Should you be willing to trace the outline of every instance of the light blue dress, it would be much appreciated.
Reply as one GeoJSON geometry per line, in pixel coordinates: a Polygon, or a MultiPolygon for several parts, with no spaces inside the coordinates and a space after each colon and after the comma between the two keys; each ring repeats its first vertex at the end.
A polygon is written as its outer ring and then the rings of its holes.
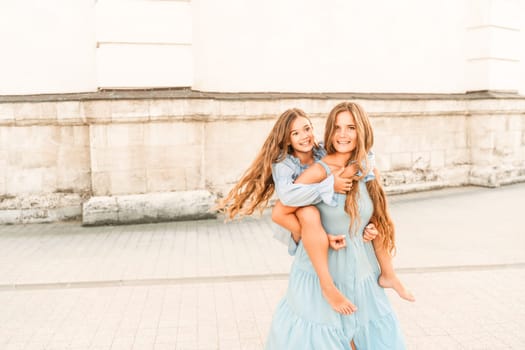
{"type": "MultiPolygon", "coordinates": [[[[346,233],[347,247],[337,251],[329,250],[328,262],[331,275],[338,289],[357,306],[358,310],[351,315],[345,316],[334,311],[322,295],[318,279],[310,260],[301,242],[299,243],[291,269],[288,288],[285,296],[277,306],[266,343],[266,350],[290,350],[351,349],[350,343],[353,339],[358,350],[403,350],[405,346],[399,324],[383,288],[378,285],[377,281],[380,272],[378,263],[371,242],[363,242],[362,235],[364,228],[368,223],[373,211],[372,202],[367,191],[365,178],[359,182],[359,194],[358,207],[360,216],[357,228],[352,234],[348,233],[351,224],[349,215],[344,211],[345,195],[334,193],[335,207],[322,202],[317,204],[325,232],[346,233]]],[[[328,170],[328,166],[320,162],[328,170]]]]}

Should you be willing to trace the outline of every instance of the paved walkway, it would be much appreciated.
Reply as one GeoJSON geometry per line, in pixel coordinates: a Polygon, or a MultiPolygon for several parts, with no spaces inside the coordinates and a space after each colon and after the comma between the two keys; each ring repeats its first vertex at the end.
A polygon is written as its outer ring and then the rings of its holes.
{"type": "MultiPolygon", "coordinates": [[[[216,220],[126,226],[82,227],[77,223],[0,226],[0,349],[189,349],[254,350],[262,349],[274,308],[285,291],[291,258],[287,256],[285,247],[271,238],[269,216],[265,216],[226,224],[216,220]]],[[[388,294],[399,317],[409,349],[525,349],[525,229],[520,220],[524,214],[525,183],[495,189],[463,188],[391,197],[391,207],[398,231],[398,253],[395,262],[401,277],[417,296],[417,303],[404,302],[389,290],[388,294]]]]}

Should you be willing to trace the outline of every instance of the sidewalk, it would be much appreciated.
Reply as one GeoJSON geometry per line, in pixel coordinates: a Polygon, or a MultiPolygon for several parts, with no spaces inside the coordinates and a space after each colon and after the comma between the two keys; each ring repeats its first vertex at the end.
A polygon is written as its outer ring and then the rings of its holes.
{"type": "MultiPolygon", "coordinates": [[[[284,294],[291,259],[283,245],[271,238],[270,218],[265,216],[226,224],[219,220],[213,220],[125,226],[83,227],[76,223],[0,226],[0,349],[241,349],[262,350],[275,305],[284,294]]],[[[397,228],[398,255],[395,260],[400,276],[416,295],[417,303],[404,302],[390,291],[387,291],[400,320],[409,349],[525,349],[525,229],[520,221],[524,214],[525,183],[495,189],[461,188],[391,197],[391,209],[397,228]]]]}

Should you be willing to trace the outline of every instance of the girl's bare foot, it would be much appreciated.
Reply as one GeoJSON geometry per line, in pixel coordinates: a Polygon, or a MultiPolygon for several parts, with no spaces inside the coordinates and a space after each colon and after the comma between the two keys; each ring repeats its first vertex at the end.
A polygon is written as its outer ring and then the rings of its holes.
{"type": "Polygon", "coordinates": [[[402,283],[397,276],[391,276],[393,277],[388,276],[380,275],[378,281],[379,285],[384,288],[390,288],[394,289],[401,298],[411,302],[415,302],[415,297],[402,283]]]}
{"type": "Polygon", "coordinates": [[[352,303],[332,284],[332,285],[321,288],[323,296],[335,311],[344,315],[349,315],[356,311],[357,307],[352,303]]]}

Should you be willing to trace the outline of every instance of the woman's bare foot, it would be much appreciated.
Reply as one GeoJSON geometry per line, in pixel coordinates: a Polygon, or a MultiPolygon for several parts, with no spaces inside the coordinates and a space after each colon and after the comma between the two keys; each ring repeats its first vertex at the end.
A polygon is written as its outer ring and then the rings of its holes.
{"type": "Polygon", "coordinates": [[[352,303],[332,284],[332,285],[326,287],[322,287],[322,293],[324,297],[331,306],[335,311],[344,315],[349,315],[356,311],[357,307],[352,303]]]}
{"type": "Polygon", "coordinates": [[[379,285],[384,288],[390,288],[394,289],[401,298],[411,302],[415,302],[415,297],[402,283],[397,276],[391,276],[393,277],[388,276],[380,275],[378,281],[379,285]]]}

